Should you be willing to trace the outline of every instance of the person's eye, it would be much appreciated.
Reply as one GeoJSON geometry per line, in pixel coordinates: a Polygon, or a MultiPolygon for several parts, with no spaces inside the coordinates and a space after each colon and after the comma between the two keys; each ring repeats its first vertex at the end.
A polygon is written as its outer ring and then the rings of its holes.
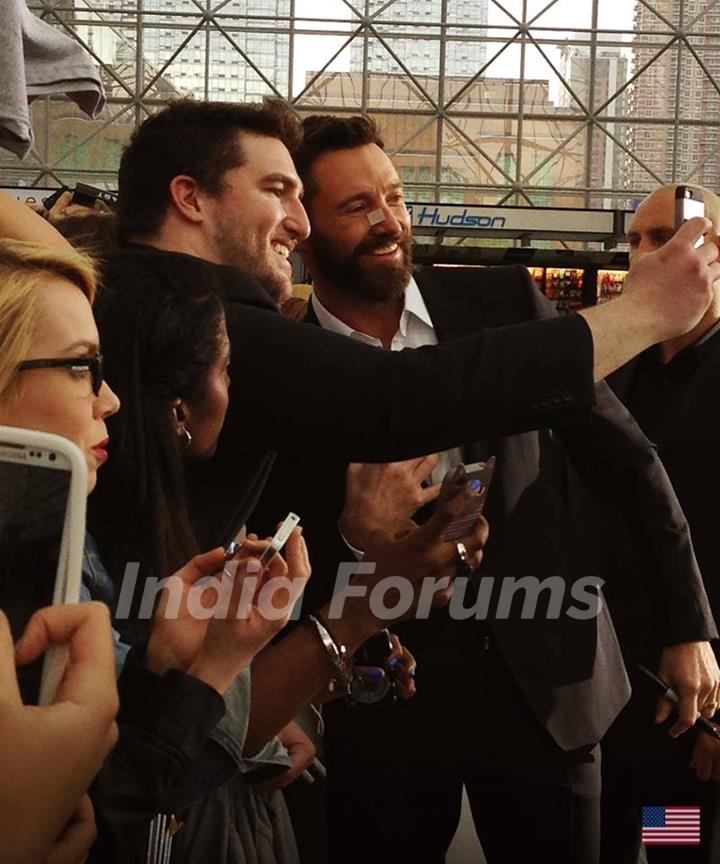
{"type": "Polygon", "coordinates": [[[90,366],[86,363],[78,362],[77,364],[73,364],[69,369],[70,373],[73,377],[80,378],[87,376],[90,372],[90,366]]]}

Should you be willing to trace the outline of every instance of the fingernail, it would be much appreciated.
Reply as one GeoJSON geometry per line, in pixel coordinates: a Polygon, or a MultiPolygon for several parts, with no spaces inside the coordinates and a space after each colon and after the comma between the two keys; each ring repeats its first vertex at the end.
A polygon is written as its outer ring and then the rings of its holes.
{"type": "Polygon", "coordinates": [[[388,667],[391,671],[395,671],[399,664],[399,659],[395,657],[393,657],[388,663],[388,667]]]}
{"type": "Polygon", "coordinates": [[[483,482],[479,479],[475,478],[470,481],[469,485],[472,491],[477,493],[481,491],[483,487],[483,482]]]}
{"type": "Polygon", "coordinates": [[[379,681],[385,677],[385,671],[378,667],[370,667],[365,674],[366,674],[366,677],[373,681],[379,681]]]}
{"type": "Polygon", "coordinates": [[[409,671],[410,676],[414,678],[416,674],[416,667],[414,666],[410,668],[409,671]]]}

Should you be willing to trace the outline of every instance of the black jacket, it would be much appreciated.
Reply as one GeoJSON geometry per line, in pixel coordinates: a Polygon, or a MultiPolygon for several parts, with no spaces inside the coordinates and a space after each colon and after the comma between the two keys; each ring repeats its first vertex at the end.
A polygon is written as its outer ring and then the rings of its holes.
{"type": "MultiPolygon", "coordinates": [[[[691,545],[687,524],[657,453],[622,406],[604,384],[596,387],[596,405],[554,424],[552,429],[465,443],[466,461],[497,455],[497,467],[486,508],[491,533],[479,575],[495,578],[497,587],[506,579],[562,577],[568,593],[580,578],[607,576],[584,537],[598,534],[597,526],[584,526],[567,481],[567,457],[584,482],[620,513],[646,582],[656,600],[656,620],[664,644],[711,638],[716,632],[691,545]]],[[[556,621],[540,615],[524,621],[517,603],[506,620],[491,616],[488,624],[514,677],[539,719],[565,750],[597,742],[629,696],[626,676],[610,618],[605,607],[597,619],[579,621],[562,614],[556,621]]],[[[338,563],[349,557],[334,528],[343,504],[346,461],[329,457],[319,446],[310,452],[279,458],[260,508],[266,530],[290,508],[302,515],[314,573],[307,590],[306,609],[326,601],[331,594],[338,563]]],[[[420,270],[416,277],[440,342],[480,330],[555,316],[552,307],[536,289],[523,266],[485,269],[420,270]]],[[[430,621],[404,626],[403,637],[421,661],[450,622],[442,610],[430,621]]],[[[529,363],[522,370],[523,388],[545,373],[529,363]]],[[[428,387],[414,397],[423,411],[432,411],[432,392],[428,387]]],[[[305,320],[317,323],[311,307],[305,320]]]]}
{"type": "Polygon", "coordinates": [[[441,346],[390,354],[281,317],[276,311],[264,289],[236,268],[215,265],[195,257],[133,245],[110,262],[103,276],[105,302],[122,302],[123,286],[170,280],[175,284],[200,280],[215,286],[223,298],[231,344],[231,377],[233,381],[229,410],[217,454],[210,462],[196,465],[190,480],[195,525],[202,547],[228,540],[253,510],[275,451],[316,452],[352,461],[393,460],[442,449],[479,437],[545,427],[576,415],[594,401],[592,339],[588,326],[579,315],[542,323],[524,322],[503,329],[468,330],[466,337],[441,346]]]}

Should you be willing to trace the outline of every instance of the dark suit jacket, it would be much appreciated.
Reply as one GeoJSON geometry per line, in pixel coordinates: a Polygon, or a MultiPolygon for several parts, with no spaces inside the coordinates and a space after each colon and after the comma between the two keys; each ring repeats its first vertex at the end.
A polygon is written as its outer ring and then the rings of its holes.
{"type": "MultiPolygon", "coordinates": [[[[497,579],[560,576],[569,588],[584,576],[603,575],[580,541],[565,479],[564,448],[584,480],[621,510],[631,526],[634,547],[641,551],[656,592],[663,597],[662,633],[666,644],[714,636],[714,627],[692,551],[687,526],[656,453],[624,409],[604,385],[597,388],[597,406],[550,430],[466,444],[465,453],[469,460],[495,453],[498,463],[485,511],[492,531],[479,574],[497,579]]],[[[536,715],[564,750],[597,742],[629,696],[627,680],[611,622],[605,607],[597,619],[578,621],[563,614],[555,621],[542,616],[523,621],[515,605],[508,620],[492,620],[489,624],[506,661],[536,715]]],[[[554,311],[533,285],[524,267],[485,269],[421,270],[416,276],[440,342],[469,335],[481,328],[511,325],[554,315],[554,311]]],[[[326,459],[320,447],[300,460],[279,459],[263,509],[276,520],[290,507],[301,514],[314,568],[305,609],[328,599],[339,560],[348,560],[347,550],[339,544],[334,526],[342,507],[346,461],[326,459]]],[[[403,635],[421,661],[444,626],[442,611],[430,622],[414,622],[403,635]]],[[[418,412],[432,411],[433,381],[414,394],[418,412]]],[[[530,356],[514,374],[533,380],[535,373],[530,356]]],[[[491,372],[503,380],[505,372],[493,365],[491,372]]],[[[310,308],[307,321],[317,323],[310,308]]]]}

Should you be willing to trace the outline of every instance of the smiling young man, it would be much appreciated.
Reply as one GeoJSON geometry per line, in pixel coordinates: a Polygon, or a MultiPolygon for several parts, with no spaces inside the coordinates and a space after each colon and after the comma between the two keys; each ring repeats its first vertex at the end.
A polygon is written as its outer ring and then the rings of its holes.
{"type": "MultiPolygon", "coordinates": [[[[491,613],[483,620],[452,620],[444,611],[401,632],[418,660],[418,694],[415,703],[345,709],[342,703],[327,707],[326,742],[329,761],[331,861],[346,864],[411,860],[417,864],[440,864],[457,825],[463,783],[467,790],[479,836],[489,864],[544,858],[558,864],[595,862],[598,852],[599,782],[598,741],[626,700],[625,675],[607,612],[585,622],[540,613],[530,620],[516,607],[507,617],[491,613]]],[[[714,681],[715,663],[706,641],[716,633],[688,538],[687,526],[654,449],[604,386],[600,386],[595,408],[554,427],[554,440],[545,432],[486,438],[441,454],[443,468],[495,455],[498,462],[486,509],[491,533],[480,575],[499,585],[532,577],[561,579],[567,588],[599,567],[581,545],[565,487],[566,471],[557,442],[562,442],[581,476],[623,515],[633,539],[633,549],[654,589],[664,649],[659,672],[681,687],[702,667],[714,681]]],[[[487,327],[517,326],[552,314],[523,267],[412,271],[410,221],[399,179],[376,127],[369,118],[320,115],[305,119],[303,143],[294,154],[313,231],[300,247],[315,287],[306,321],[364,344],[395,350],[442,344],[487,327]]],[[[345,466],[316,447],[310,460],[282,457],[271,479],[270,496],[279,511],[291,503],[302,515],[316,575],[306,591],[315,603],[327,602],[339,564],[350,557],[335,526],[343,508],[345,466]]],[[[388,513],[387,499],[397,490],[397,466],[390,466],[372,510],[388,513]]],[[[431,408],[433,383],[413,393],[416,417],[431,408]]],[[[357,549],[364,545],[351,520],[342,519],[343,537],[357,549]]],[[[685,717],[695,717],[697,689],[686,689],[685,717]]],[[[716,699],[712,686],[699,700],[702,708],[716,699]]],[[[532,379],[535,371],[528,363],[523,375],[532,379]]],[[[341,381],[336,396],[351,386],[341,381]]]]}

